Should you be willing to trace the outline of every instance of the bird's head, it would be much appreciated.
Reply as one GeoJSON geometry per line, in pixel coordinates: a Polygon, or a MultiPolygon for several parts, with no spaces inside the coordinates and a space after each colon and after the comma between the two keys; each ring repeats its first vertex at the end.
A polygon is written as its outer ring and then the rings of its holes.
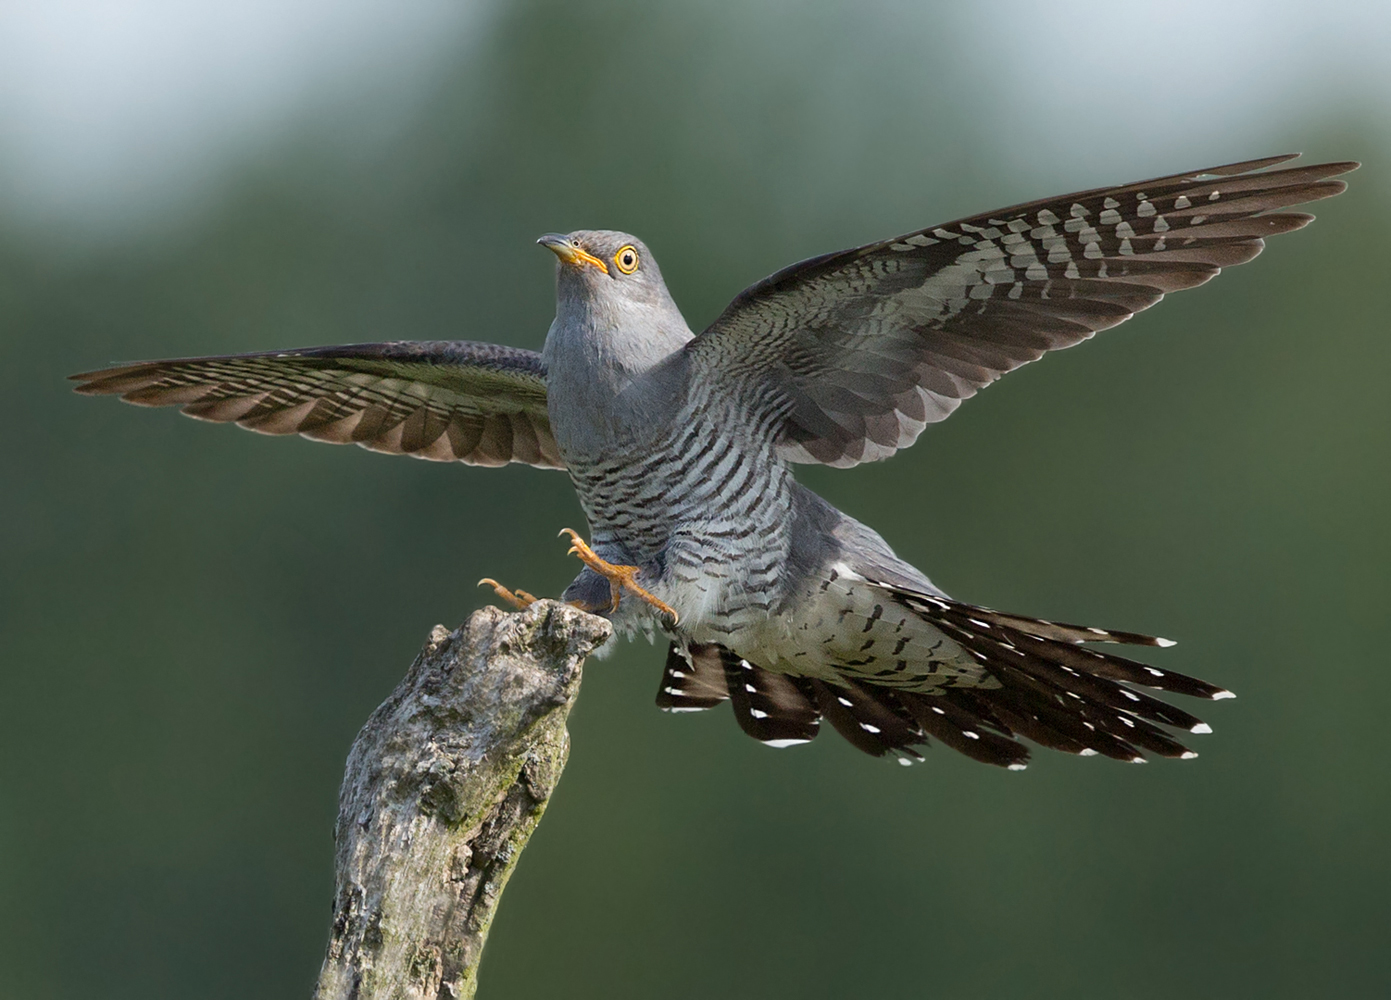
{"type": "Polygon", "coordinates": [[[681,348],[694,336],[670,295],[649,249],[636,237],[615,231],[585,230],[564,235],[548,233],[537,241],[557,256],[556,313],[543,353],[552,372],[583,370],[586,381],[607,386],[603,391],[613,391],[641,372],[652,369],[681,348]]]}
{"type": "Polygon", "coordinates": [[[557,255],[557,293],[561,302],[593,308],[651,305],[665,306],[670,300],[659,270],[649,250],[637,237],[620,232],[599,230],[591,231],[582,230],[567,234],[545,234],[537,242],[557,255]]]}

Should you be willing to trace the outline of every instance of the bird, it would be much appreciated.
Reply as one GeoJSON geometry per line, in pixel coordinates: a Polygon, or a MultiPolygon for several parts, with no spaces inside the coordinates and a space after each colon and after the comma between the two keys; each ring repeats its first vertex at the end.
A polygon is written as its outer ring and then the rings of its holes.
{"type": "MultiPolygon", "coordinates": [[[[538,239],[556,258],[556,313],[540,352],[468,341],[388,342],[142,362],[73,375],[79,394],[112,394],[143,406],[175,405],[194,418],[430,460],[494,467],[512,462],[568,472],[588,522],[588,536],[565,529],[583,566],[561,599],[611,619],[618,634],[663,636],[668,647],[656,703],[671,712],[701,711],[729,702],[740,728],[767,746],[809,743],[826,723],[860,751],[911,765],[934,741],[984,763],[1021,771],[1030,759],[1030,745],[1129,762],[1197,756],[1181,739],[1212,731],[1204,721],[1150,692],[1217,700],[1235,696],[1216,684],[1092,647],[1173,645],[1158,637],[1004,613],[952,599],[868,528],[797,482],[792,466],[809,462],[840,468],[887,459],[1001,375],[1108,328],[1263,251],[1265,238],[1302,228],[1314,217],[1286,209],[1341,193],[1355,161],[1290,166],[1291,153],[1038,200],[807,259],[746,287],[699,335],[685,321],[648,246],[627,233],[587,229],[538,239]]],[[[536,599],[485,577],[499,597],[521,607],[536,599]]]]}

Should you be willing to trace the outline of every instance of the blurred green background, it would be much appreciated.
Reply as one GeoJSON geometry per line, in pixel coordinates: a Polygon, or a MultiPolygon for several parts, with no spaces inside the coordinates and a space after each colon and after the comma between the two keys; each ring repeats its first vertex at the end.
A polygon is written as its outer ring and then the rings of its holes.
{"type": "Polygon", "coordinates": [[[383,339],[475,338],[539,348],[552,312],[552,259],[531,244],[545,230],[629,229],[647,240],[696,330],[746,284],[795,259],[1035,197],[1283,151],[1368,162],[1310,229],[1275,240],[1259,260],[994,386],[895,460],[848,472],[804,468],[801,479],[870,525],[957,597],[1003,609],[1178,638],[1155,662],[1232,687],[1240,699],[1200,709],[1215,728],[1195,762],[1132,767],[1041,752],[1023,775],[998,772],[940,749],[912,770],[863,757],[835,737],[776,753],[742,736],[726,711],[670,717],[653,708],[662,651],[640,643],[587,667],[569,770],[505,897],[483,968],[483,997],[1283,997],[1391,995],[1391,784],[1381,734],[1391,694],[1386,648],[1391,600],[1391,286],[1384,273],[1391,205],[1388,78],[1374,68],[1389,16],[1311,5],[1025,5],[574,3],[534,0],[456,14],[416,2],[421,46],[398,45],[359,71],[345,56],[293,114],[223,132],[216,114],[185,144],[208,154],[185,160],[136,135],[124,187],[5,185],[0,208],[0,402],[8,440],[0,496],[0,997],[305,997],[317,972],[328,927],[336,791],[349,741],[438,621],[454,627],[485,600],[480,575],[554,595],[576,571],[555,532],[583,521],[562,474],[438,465],[264,437],[69,394],[64,375],[123,360],[383,339]]]}

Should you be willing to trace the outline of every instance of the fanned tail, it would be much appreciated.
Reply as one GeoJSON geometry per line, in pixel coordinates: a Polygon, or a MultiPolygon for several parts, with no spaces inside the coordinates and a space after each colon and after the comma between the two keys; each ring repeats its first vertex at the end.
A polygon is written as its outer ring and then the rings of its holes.
{"type": "Polygon", "coordinates": [[[1210,727],[1195,716],[1136,688],[1140,687],[1212,700],[1234,697],[1230,691],[1196,678],[1082,646],[1090,641],[1163,648],[1173,642],[1142,634],[1085,627],[1001,613],[929,595],[894,589],[894,596],[975,657],[985,668],[988,683],[973,687],[944,687],[928,693],[885,688],[848,674],[833,682],[763,669],[718,646],[672,646],[657,703],[670,711],[699,710],[730,699],[741,729],[770,746],[788,746],[815,738],[822,718],[855,747],[873,756],[895,755],[904,765],[923,758],[918,749],[935,740],[978,761],[1017,770],[1026,766],[1030,752],[1020,739],[1065,752],[1142,763],[1146,754],[1185,759],[1198,756],[1163,726],[1193,734],[1211,733],[1210,727]]]}

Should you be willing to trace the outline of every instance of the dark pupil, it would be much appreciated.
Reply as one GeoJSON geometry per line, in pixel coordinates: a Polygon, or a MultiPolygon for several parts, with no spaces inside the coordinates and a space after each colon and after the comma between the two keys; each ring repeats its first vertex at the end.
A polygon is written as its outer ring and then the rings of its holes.
{"type": "Polygon", "coordinates": [[[634,261],[632,253],[628,252],[623,255],[623,262],[625,266],[631,267],[634,261]]]}

